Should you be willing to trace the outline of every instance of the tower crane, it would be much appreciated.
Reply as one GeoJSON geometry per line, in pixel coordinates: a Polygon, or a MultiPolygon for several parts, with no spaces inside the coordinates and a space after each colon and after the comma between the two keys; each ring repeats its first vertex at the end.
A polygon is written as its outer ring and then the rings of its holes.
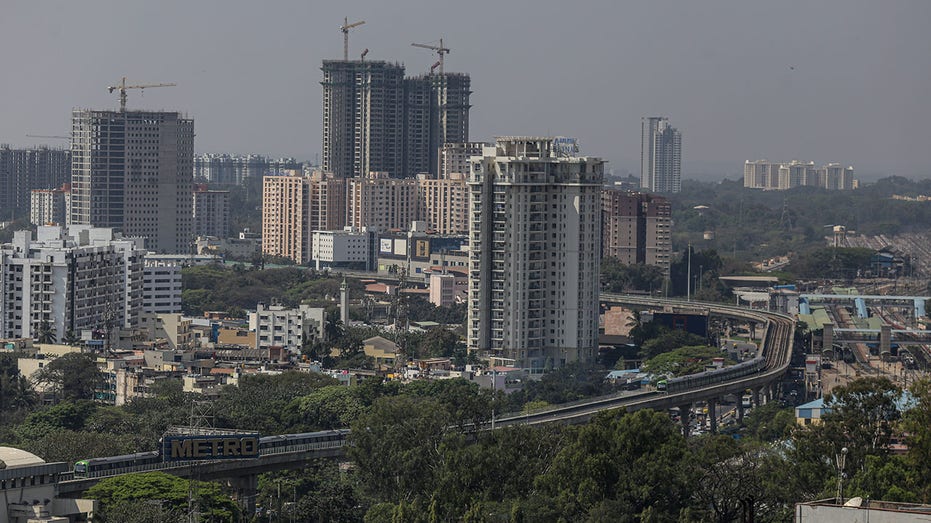
{"type": "Polygon", "coordinates": [[[27,135],[24,136],[32,138],[55,139],[60,139],[69,140],[72,138],[69,136],[45,135],[44,135],[25,134],[27,135]]]}
{"type": "Polygon", "coordinates": [[[147,88],[168,87],[175,86],[178,84],[172,83],[144,84],[140,85],[126,85],[126,77],[123,76],[120,84],[115,86],[108,86],[107,88],[110,93],[116,90],[119,90],[120,96],[120,111],[125,113],[127,98],[127,89],[138,89],[143,90],[147,88]]]}
{"type": "Polygon", "coordinates": [[[444,47],[443,40],[444,39],[440,38],[438,46],[428,44],[412,43],[411,46],[431,50],[436,52],[439,56],[439,74],[443,76],[444,55],[449,53],[451,49],[444,47]]]}
{"type": "Polygon", "coordinates": [[[348,54],[349,40],[349,30],[356,27],[360,26],[366,23],[364,20],[358,21],[351,24],[348,21],[348,17],[344,17],[344,24],[340,28],[344,35],[344,61],[348,61],[349,53],[348,54]]]}

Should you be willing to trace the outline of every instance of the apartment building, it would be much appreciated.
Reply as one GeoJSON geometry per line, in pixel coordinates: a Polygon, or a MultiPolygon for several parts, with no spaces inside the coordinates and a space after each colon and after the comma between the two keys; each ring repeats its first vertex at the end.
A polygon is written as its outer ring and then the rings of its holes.
{"type": "Polygon", "coordinates": [[[60,187],[70,181],[71,173],[71,151],[43,146],[30,148],[14,148],[3,143],[0,147],[0,210],[0,218],[5,220],[16,214],[30,212],[31,191],[37,189],[51,189],[60,187]]]}
{"type": "Polygon", "coordinates": [[[601,242],[601,194],[604,160],[578,156],[576,143],[573,139],[545,137],[499,137],[495,146],[485,148],[481,157],[474,158],[468,184],[470,192],[470,267],[469,308],[467,332],[469,349],[487,357],[501,357],[535,371],[572,362],[593,360],[597,352],[599,275],[601,242]]]}
{"type": "Polygon", "coordinates": [[[70,184],[66,183],[60,189],[32,189],[30,197],[30,223],[37,225],[48,225],[52,224],[63,225],[67,224],[67,217],[70,210],[70,184]]]}
{"type": "Polygon", "coordinates": [[[144,237],[148,250],[169,253],[191,253],[193,238],[192,187],[194,127],[193,121],[176,112],[132,111],[104,111],[77,109],[72,114],[72,204],[70,223],[112,228],[128,236],[144,237]]]}
{"type": "Polygon", "coordinates": [[[447,178],[433,179],[423,174],[417,176],[419,220],[427,223],[428,228],[439,234],[467,234],[469,225],[468,212],[468,202],[469,194],[466,182],[468,175],[457,172],[449,174],[447,178]]]}
{"type": "Polygon", "coordinates": [[[655,265],[668,274],[671,261],[672,244],[671,239],[671,204],[667,199],[653,194],[606,189],[602,193],[602,255],[617,258],[620,262],[628,265],[637,264],[655,265]]]}
{"type": "Polygon", "coordinates": [[[293,353],[299,352],[305,342],[312,342],[325,339],[325,308],[314,308],[304,305],[291,309],[278,305],[266,305],[259,302],[255,313],[249,313],[249,328],[256,333],[256,349],[268,349],[272,347],[282,347],[293,353]]]}
{"type": "Polygon", "coordinates": [[[219,238],[228,238],[230,227],[230,192],[225,190],[208,190],[207,184],[196,184],[192,195],[193,229],[195,238],[203,236],[211,236],[219,238]]]}
{"type": "Polygon", "coordinates": [[[403,179],[391,178],[387,172],[372,172],[364,177],[350,179],[348,188],[349,210],[348,225],[358,228],[367,227],[382,230],[397,229],[404,230],[418,218],[418,184],[416,179],[403,179]]]}
{"type": "Polygon", "coordinates": [[[744,187],[768,190],[784,190],[804,186],[817,187],[830,190],[852,190],[858,186],[858,182],[854,177],[854,170],[852,166],[845,167],[837,163],[830,163],[818,168],[814,162],[803,162],[796,160],[783,163],[765,160],[746,161],[744,167],[744,187]]]}
{"type": "Polygon", "coordinates": [[[182,265],[171,261],[165,261],[157,259],[146,259],[144,263],[143,276],[142,311],[146,313],[159,314],[182,313],[182,265]]]}
{"type": "Polygon", "coordinates": [[[0,336],[7,338],[35,338],[43,324],[51,325],[57,340],[61,340],[67,332],[77,333],[84,329],[131,328],[137,324],[142,309],[144,252],[141,239],[125,239],[108,228],[39,226],[36,235],[27,230],[15,232],[13,242],[0,247],[0,288],[5,289],[0,298],[0,336]]]}
{"type": "Polygon", "coordinates": [[[641,124],[641,189],[651,192],[666,193],[678,193],[681,189],[681,153],[682,137],[680,131],[669,124],[668,117],[643,117],[641,124]]]}

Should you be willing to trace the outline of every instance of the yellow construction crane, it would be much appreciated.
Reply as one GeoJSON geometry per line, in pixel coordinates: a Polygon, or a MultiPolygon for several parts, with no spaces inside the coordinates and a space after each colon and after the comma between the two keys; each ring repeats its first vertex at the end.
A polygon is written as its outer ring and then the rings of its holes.
{"type": "Polygon", "coordinates": [[[366,23],[364,20],[358,21],[351,24],[348,21],[348,17],[344,17],[344,24],[340,28],[344,35],[344,61],[348,61],[349,51],[348,53],[349,41],[349,30],[356,27],[360,26],[366,23]]]}
{"type": "Polygon", "coordinates": [[[450,52],[450,49],[446,48],[443,43],[443,39],[441,38],[438,46],[434,45],[414,43],[410,44],[415,47],[431,50],[436,52],[439,56],[439,73],[441,76],[443,75],[444,55],[450,52]]]}
{"type": "Polygon", "coordinates": [[[126,77],[122,77],[121,83],[116,86],[108,86],[107,88],[110,93],[116,90],[119,90],[120,96],[120,111],[125,113],[127,100],[127,89],[138,89],[143,90],[147,88],[168,87],[175,86],[178,84],[172,83],[144,84],[145,85],[134,85],[126,86],[126,77]]]}

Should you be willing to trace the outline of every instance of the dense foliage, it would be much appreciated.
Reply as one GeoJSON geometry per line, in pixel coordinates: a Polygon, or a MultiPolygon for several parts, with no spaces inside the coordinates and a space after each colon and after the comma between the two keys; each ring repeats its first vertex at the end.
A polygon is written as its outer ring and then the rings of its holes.
{"type": "Polygon", "coordinates": [[[810,187],[801,187],[784,191],[766,191],[744,188],[741,180],[727,180],[715,182],[684,181],[682,191],[672,199],[675,222],[673,243],[680,247],[689,241],[698,242],[704,231],[715,231],[715,240],[701,240],[701,247],[729,253],[740,259],[760,259],[804,250],[809,247],[825,245],[826,226],[839,224],[863,234],[893,234],[912,231],[922,231],[931,220],[931,207],[923,202],[896,200],[890,199],[893,194],[912,196],[931,194],[931,180],[913,181],[899,177],[889,177],[852,191],[832,191],[810,187]],[[708,209],[695,209],[704,205],[708,209]]]}

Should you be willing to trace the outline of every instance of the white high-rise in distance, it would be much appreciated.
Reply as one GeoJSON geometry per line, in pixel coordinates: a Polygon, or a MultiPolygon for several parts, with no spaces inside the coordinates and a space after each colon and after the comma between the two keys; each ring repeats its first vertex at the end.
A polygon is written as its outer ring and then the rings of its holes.
{"type": "Polygon", "coordinates": [[[522,367],[539,370],[576,361],[592,361],[597,351],[601,224],[601,196],[604,162],[601,158],[577,157],[575,141],[567,138],[521,137],[501,137],[494,146],[484,148],[481,156],[473,157],[469,181],[470,199],[470,270],[468,328],[468,347],[482,356],[505,358],[522,367]]]}
{"type": "Polygon", "coordinates": [[[681,133],[675,128],[670,125],[667,117],[642,117],[641,163],[641,188],[647,191],[661,193],[678,193],[681,188],[681,133]]]}

